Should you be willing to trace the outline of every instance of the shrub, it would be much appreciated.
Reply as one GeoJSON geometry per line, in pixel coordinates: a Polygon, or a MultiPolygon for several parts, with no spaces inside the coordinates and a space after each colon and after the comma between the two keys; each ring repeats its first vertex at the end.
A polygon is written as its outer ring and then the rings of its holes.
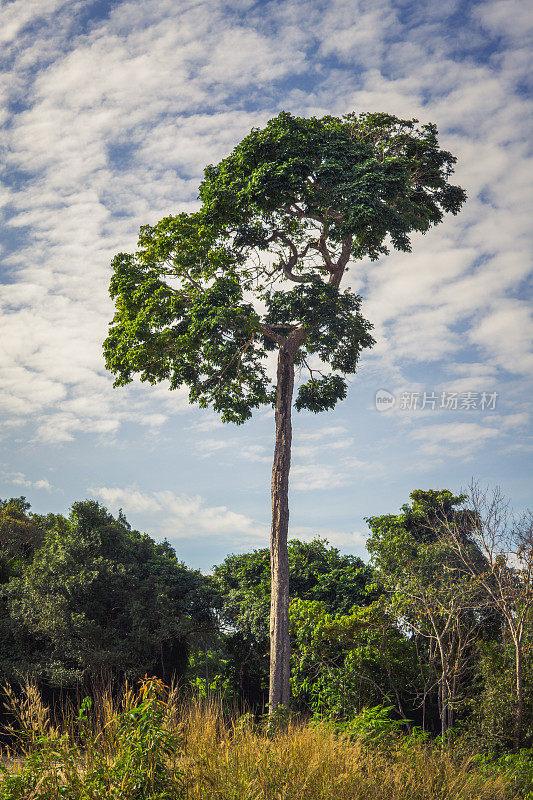
{"type": "Polygon", "coordinates": [[[103,797],[110,797],[114,800],[176,800],[183,797],[182,774],[175,764],[180,755],[180,739],[179,727],[173,724],[171,709],[167,700],[168,691],[159,679],[148,678],[141,682],[137,704],[126,708],[111,718],[98,732],[91,722],[92,702],[88,699],[84,700],[70,730],[60,734],[50,725],[48,717],[41,714],[41,731],[36,735],[35,724],[31,724],[19,732],[19,742],[26,749],[20,774],[10,773],[4,768],[4,780],[0,790],[0,800],[26,800],[30,797],[40,800],[99,800],[103,797]]]}

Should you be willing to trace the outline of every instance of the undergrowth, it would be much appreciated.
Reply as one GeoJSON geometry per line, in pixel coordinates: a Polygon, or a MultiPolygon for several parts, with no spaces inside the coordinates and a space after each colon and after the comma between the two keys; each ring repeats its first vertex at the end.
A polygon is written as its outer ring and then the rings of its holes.
{"type": "MultiPolygon", "coordinates": [[[[119,696],[104,691],[95,703],[86,698],[78,709],[63,707],[59,721],[53,720],[35,687],[29,685],[18,695],[7,686],[4,700],[13,720],[8,729],[12,744],[5,752],[0,785],[0,800],[182,800],[409,800],[516,800],[527,796],[528,775],[523,780],[509,769],[437,746],[424,737],[403,735],[381,717],[379,735],[365,735],[369,713],[345,731],[317,719],[305,724],[289,720],[274,728],[255,721],[251,715],[229,715],[217,701],[181,701],[175,689],[168,689],[157,679],[145,679],[137,691],[127,685],[119,696]]],[[[527,771],[528,758],[523,756],[520,768],[527,771]]]]}

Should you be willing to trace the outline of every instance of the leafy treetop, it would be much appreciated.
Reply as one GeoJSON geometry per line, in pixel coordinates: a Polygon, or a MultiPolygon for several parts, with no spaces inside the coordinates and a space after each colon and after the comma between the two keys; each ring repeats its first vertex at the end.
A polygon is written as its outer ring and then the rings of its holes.
{"type": "Polygon", "coordinates": [[[115,518],[95,501],[74,502],[68,519],[56,514],[56,525],[44,531],[42,544],[18,576],[14,576],[3,589],[12,623],[19,627],[19,638],[29,651],[24,653],[26,670],[55,684],[75,683],[82,678],[107,670],[136,676],[148,670],[170,675],[184,670],[187,658],[187,640],[196,628],[211,626],[211,616],[202,576],[179,562],[168,542],[156,543],[148,536],[132,529],[122,514],[115,518]]]}
{"type": "MultiPolygon", "coordinates": [[[[348,613],[355,605],[368,605],[378,596],[372,584],[373,576],[372,570],[358,556],[341,554],[337,548],[330,547],[325,540],[316,539],[311,542],[292,540],[288,542],[288,551],[291,587],[291,596],[306,600],[323,602],[330,612],[348,613]]],[[[268,612],[271,582],[269,549],[263,548],[245,554],[229,555],[221,564],[214,567],[211,580],[222,621],[233,629],[255,636],[259,640],[268,638],[268,612]]]]}
{"type": "Polygon", "coordinates": [[[346,395],[345,375],[354,374],[361,350],[372,345],[371,326],[360,314],[360,298],[348,289],[338,288],[350,257],[375,259],[387,252],[387,240],[398,250],[410,250],[409,233],[424,232],[441,220],[444,212],[457,213],[465,197],[463,190],[448,183],[455,158],[438,147],[436,127],[379,113],[305,119],[283,112],[261,129],[254,129],[218,166],[207,166],[200,189],[201,211],[167,216],[155,225],[142,227],[136,253],[116,255],[110,289],[117,311],[104,347],[107,367],[116,374],[116,385],[130,383],[134,374],[152,383],[168,379],[171,389],[187,385],[190,400],[219,411],[224,421],[244,422],[259,405],[274,402],[275,392],[265,368],[265,357],[271,348],[291,346],[297,366],[307,366],[309,356],[317,356],[331,371],[310,370],[310,379],[299,387],[294,406],[316,412],[330,408],[346,395]]]}

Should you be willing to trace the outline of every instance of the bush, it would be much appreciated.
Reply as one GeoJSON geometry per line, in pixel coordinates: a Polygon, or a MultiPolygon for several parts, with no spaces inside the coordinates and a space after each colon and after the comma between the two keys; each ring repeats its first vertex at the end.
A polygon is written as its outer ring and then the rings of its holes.
{"type": "Polygon", "coordinates": [[[97,731],[91,721],[92,704],[88,697],[84,700],[70,730],[61,734],[49,722],[49,717],[41,715],[41,732],[37,734],[34,723],[19,732],[19,742],[26,750],[20,774],[9,774],[4,766],[4,780],[0,790],[0,800],[25,800],[30,797],[40,800],[99,800],[103,797],[110,797],[114,800],[176,800],[183,797],[182,773],[175,766],[180,754],[180,729],[171,723],[166,687],[160,680],[152,678],[142,681],[138,697],[138,703],[111,717],[107,725],[97,731]]]}
{"type": "Polygon", "coordinates": [[[405,721],[394,719],[390,717],[393,710],[393,706],[382,706],[363,708],[360,713],[350,720],[345,725],[345,729],[352,737],[365,743],[383,744],[397,738],[400,733],[405,730],[405,721]]]}
{"type": "Polygon", "coordinates": [[[478,755],[474,758],[474,762],[481,773],[490,776],[503,776],[514,786],[520,797],[524,797],[524,800],[533,800],[533,748],[525,748],[516,753],[507,753],[496,760],[486,755],[478,755]]]}

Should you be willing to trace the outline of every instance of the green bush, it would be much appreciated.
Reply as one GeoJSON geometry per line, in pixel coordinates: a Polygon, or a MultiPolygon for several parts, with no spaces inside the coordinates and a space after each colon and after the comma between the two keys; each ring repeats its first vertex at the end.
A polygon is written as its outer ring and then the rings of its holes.
{"type": "Polygon", "coordinates": [[[476,755],[473,760],[480,772],[488,776],[503,776],[511,782],[524,800],[533,800],[533,748],[524,748],[516,753],[507,753],[496,760],[487,755],[476,755]]]}
{"type": "Polygon", "coordinates": [[[91,723],[91,700],[85,699],[70,731],[59,736],[53,727],[36,737],[33,730],[21,732],[22,738],[31,739],[31,747],[24,759],[20,774],[8,773],[4,766],[4,779],[0,789],[0,800],[58,800],[63,797],[72,800],[101,800],[104,796],[117,800],[177,800],[183,796],[182,773],[176,767],[176,761],[181,752],[179,728],[169,722],[165,687],[160,680],[153,678],[142,681],[137,705],[129,708],[109,721],[113,723],[112,739],[105,736],[105,728],[96,733],[91,723]]]}

